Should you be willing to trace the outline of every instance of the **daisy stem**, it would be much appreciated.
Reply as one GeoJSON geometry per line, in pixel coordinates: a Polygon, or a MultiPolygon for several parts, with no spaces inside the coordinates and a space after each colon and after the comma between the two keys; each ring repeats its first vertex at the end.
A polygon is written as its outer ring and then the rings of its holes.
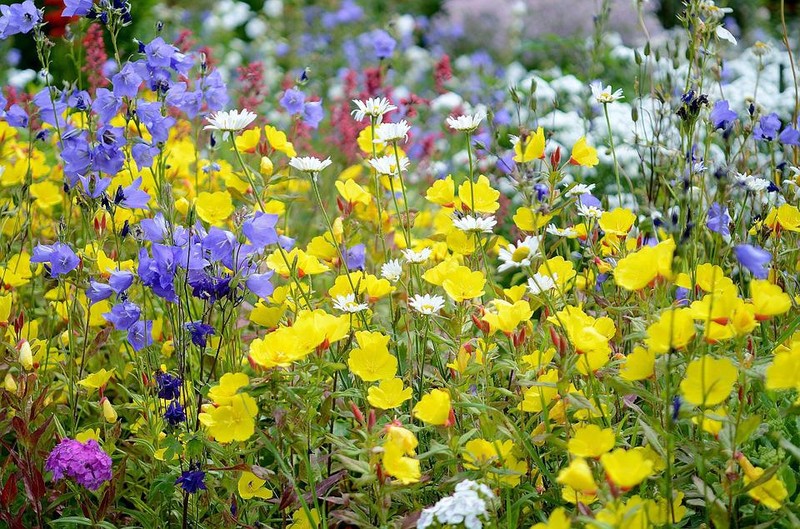
{"type": "MultiPolygon", "coordinates": [[[[410,230],[410,219],[407,196],[400,163],[399,152],[397,144],[397,141],[393,141],[393,147],[398,177],[400,181],[404,207],[405,219],[401,223],[404,230],[404,235],[406,239],[406,247],[410,248],[411,243],[410,230]]],[[[392,197],[395,199],[395,206],[397,207],[396,197],[392,197]]],[[[398,208],[398,217],[400,214],[398,208]]]]}
{"type": "Polygon", "coordinates": [[[608,109],[608,103],[603,104],[604,113],[608,131],[609,143],[612,155],[618,196],[618,206],[622,208],[622,190],[616,153],[608,109]]]}

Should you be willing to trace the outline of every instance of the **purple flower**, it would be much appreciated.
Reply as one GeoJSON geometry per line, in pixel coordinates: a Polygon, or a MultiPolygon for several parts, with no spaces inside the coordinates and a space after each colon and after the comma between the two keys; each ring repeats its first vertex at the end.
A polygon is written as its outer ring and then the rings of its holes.
{"type": "Polygon", "coordinates": [[[96,490],[105,482],[112,478],[112,460],[93,439],[88,440],[85,444],[73,439],[64,438],[53,449],[46,460],[45,469],[53,474],[53,479],[57,481],[65,477],[71,477],[80,485],[89,490],[96,490]]]}
{"type": "Polygon", "coordinates": [[[756,140],[765,141],[771,141],[777,138],[779,130],[781,126],[781,122],[776,113],[772,113],[761,118],[753,130],[753,134],[756,140]]]}
{"type": "Polygon", "coordinates": [[[66,244],[59,242],[50,245],[39,245],[33,249],[33,255],[30,260],[33,263],[48,263],[50,267],[51,277],[57,277],[63,274],[66,274],[77,268],[80,260],[71,248],[66,244]]]}
{"type": "Polygon", "coordinates": [[[301,91],[294,89],[287,89],[284,93],[283,97],[278,101],[284,109],[292,115],[303,113],[305,100],[305,94],[301,91]]]}
{"type": "Polygon", "coordinates": [[[726,100],[720,100],[715,103],[712,109],[709,117],[716,130],[721,129],[725,130],[732,126],[733,122],[737,119],[738,116],[736,112],[730,109],[729,102],[726,100]]]}
{"type": "Polygon", "coordinates": [[[207,346],[207,339],[209,335],[216,335],[215,330],[211,325],[205,324],[200,321],[190,322],[184,324],[184,327],[190,332],[192,343],[203,349],[207,346]]]}
{"type": "Polygon", "coordinates": [[[113,290],[114,292],[118,294],[128,289],[131,285],[134,279],[133,273],[128,271],[111,271],[109,279],[109,285],[113,290]]]}
{"type": "Polygon", "coordinates": [[[371,33],[371,38],[375,55],[380,60],[390,57],[393,53],[397,42],[384,30],[376,30],[371,33]]]}
{"type": "Polygon", "coordinates": [[[32,0],[25,0],[24,2],[13,4],[9,6],[4,5],[0,7],[0,40],[19,33],[29,33],[37,25],[42,22],[42,14],[36,7],[32,0]]]}
{"type": "Polygon", "coordinates": [[[242,232],[254,246],[260,250],[266,246],[274,243],[278,241],[278,236],[275,227],[279,219],[278,215],[264,213],[259,211],[255,213],[253,217],[245,221],[242,226],[242,232]]]}
{"type": "Polygon", "coordinates": [[[171,374],[159,371],[155,377],[159,389],[158,396],[160,399],[171,400],[179,398],[182,384],[182,379],[179,377],[171,375],[171,374]]]}
{"type": "Polygon", "coordinates": [[[247,278],[245,283],[247,288],[261,298],[265,299],[272,295],[274,288],[270,280],[274,272],[269,271],[262,274],[254,273],[247,278]]]}
{"type": "Polygon", "coordinates": [[[349,269],[354,270],[363,270],[365,266],[366,255],[365,250],[365,244],[359,244],[345,250],[345,260],[349,269]]]}
{"type": "Polygon", "coordinates": [[[758,279],[766,279],[768,276],[768,269],[765,265],[769,264],[772,258],[770,253],[760,247],[747,244],[735,245],[734,252],[737,259],[741,265],[745,267],[758,279]]]}
{"type": "Polygon", "coordinates": [[[146,56],[148,66],[156,68],[169,68],[173,57],[177,51],[175,47],[166,43],[161,37],[157,37],[144,47],[144,52],[146,56]]]}
{"type": "Polygon", "coordinates": [[[224,108],[229,100],[227,89],[219,70],[215,70],[205,79],[203,96],[208,106],[208,111],[218,111],[224,108]]]}
{"type": "Polygon", "coordinates": [[[96,97],[92,105],[92,110],[97,113],[103,123],[109,123],[120,109],[122,105],[121,98],[117,96],[109,90],[105,88],[98,88],[96,91],[96,97]]]}
{"type": "Polygon", "coordinates": [[[142,179],[143,178],[139,177],[128,186],[123,189],[120,185],[118,188],[114,200],[115,204],[121,205],[130,209],[149,209],[147,204],[151,197],[145,192],[140,190],[142,179]]]}
{"type": "Polygon", "coordinates": [[[302,120],[305,124],[315,129],[317,128],[324,117],[324,112],[321,101],[314,102],[308,102],[304,104],[302,120]]]}
{"type": "Polygon", "coordinates": [[[787,125],[785,129],[781,133],[779,137],[780,142],[785,145],[800,146],[800,125],[800,119],[798,117],[797,128],[792,127],[791,125],[787,125]]]}
{"type": "Polygon", "coordinates": [[[730,235],[729,226],[732,220],[729,214],[728,209],[715,202],[711,206],[708,211],[706,224],[709,229],[714,232],[726,236],[730,235]]]}
{"type": "Polygon", "coordinates": [[[141,315],[141,309],[135,304],[129,301],[125,301],[112,307],[111,311],[102,315],[108,322],[112,323],[117,330],[129,330],[139,319],[141,315]]]}
{"type": "Polygon", "coordinates": [[[158,212],[153,219],[143,219],[140,223],[140,227],[144,233],[143,235],[144,239],[157,243],[162,243],[167,232],[167,226],[166,221],[162,213],[158,212]]]}
{"type": "Polygon", "coordinates": [[[83,16],[88,15],[93,6],[93,0],[64,0],[65,9],[62,12],[62,17],[83,16]]]}
{"type": "Polygon", "coordinates": [[[87,196],[93,199],[97,199],[103,195],[112,182],[112,178],[102,178],[98,175],[94,173],[91,173],[86,176],[78,174],[77,179],[81,184],[83,189],[87,196]]]}
{"type": "Polygon", "coordinates": [[[183,408],[177,399],[171,401],[168,406],[164,414],[164,418],[172,427],[176,426],[182,422],[186,420],[186,416],[185,412],[183,408]]]}
{"type": "Polygon", "coordinates": [[[6,113],[6,120],[10,126],[21,128],[27,128],[29,121],[28,115],[22,107],[17,104],[13,104],[6,113]]]}
{"type": "Polygon", "coordinates": [[[152,320],[140,320],[130,326],[127,338],[133,348],[137,352],[153,343],[152,334],[152,320]]]}
{"type": "Polygon", "coordinates": [[[176,480],[175,484],[180,486],[184,491],[190,494],[196,493],[200,490],[207,490],[205,483],[204,484],[205,473],[197,467],[193,467],[188,470],[183,472],[176,480]]]}
{"type": "Polygon", "coordinates": [[[114,291],[111,286],[91,280],[89,288],[86,291],[86,295],[91,304],[107,299],[113,295],[114,291]]]}
{"type": "Polygon", "coordinates": [[[137,95],[139,87],[144,79],[140,73],[140,69],[132,63],[128,62],[123,67],[121,71],[112,77],[113,89],[113,93],[117,98],[126,97],[133,99],[137,95]]]}

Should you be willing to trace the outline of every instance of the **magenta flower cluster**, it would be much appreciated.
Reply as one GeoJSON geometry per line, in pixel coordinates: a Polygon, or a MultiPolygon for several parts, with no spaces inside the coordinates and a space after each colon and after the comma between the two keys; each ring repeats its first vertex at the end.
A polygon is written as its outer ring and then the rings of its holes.
{"type": "Polygon", "coordinates": [[[84,443],[65,437],[50,453],[45,464],[45,469],[52,472],[54,480],[58,481],[66,476],[72,478],[80,485],[89,490],[96,490],[106,481],[110,480],[112,476],[112,461],[109,455],[100,447],[96,441],[91,439],[84,443]]]}

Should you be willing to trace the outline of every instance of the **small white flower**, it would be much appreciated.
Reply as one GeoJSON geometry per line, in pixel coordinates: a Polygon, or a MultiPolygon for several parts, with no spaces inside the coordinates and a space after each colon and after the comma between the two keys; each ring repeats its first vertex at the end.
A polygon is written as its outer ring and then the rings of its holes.
{"type": "Polygon", "coordinates": [[[402,274],[402,266],[401,262],[397,259],[393,259],[388,261],[382,265],[381,270],[381,276],[391,282],[395,282],[399,280],[402,274]]]}
{"type": "Polygon", "coordinates": [[[766,179],[750,175],[746,173],[740,173],[736,172],[732,175],[736,183],[737,184],[744,187],[749,191],[754,192],[759,192],[768,188],[770,184],[766,179]]]}
{"type": "Polygon", "coordinates": [[[457,117],[449,116],[446,120],[449,127],[454,130],[464,132],[471,132],[475,131],[486,116],[482,113],[477,113],[473,115],[462,115],[457,117]]]}
{"type": "Polygon", "coordinates": [[[718,25],[715,31],[716,35],[719,39],[727,41],[734,45],[737,45],[737,41],[730,31],[725,28],[721,25],[718,25]]]}
{"type": "Polygon", "coordinates": [[[376,123],[381,123],[383,116],[387,113],[397,109],[397,107],[391,104],[388,99],[382,97],[380,98],[370,98],[365,101],[359,100],[353,100],[353,102],[357,107],[357,109],[352,111],[355,120],[360,122],[364,120],[366,116],[369,116],[376,119],[376,123]]]}
{"type": "Polygon", "coordinates": [[[771,50],[771,46],[767,43],[760,41],[756,41],[752,48],[752,52],[755,56],[760,57],[765,56],[769,54],[771,50]]]}
{"type": "Polygon", "coordinates": [[[453,225],[458,229],[465,232],[484,233],[492,233],[493,229],[497,222],[494,216],[483,217],[470,215],[466,215],[462,217],[453,217],[453,225]]]}
{"type": "Polygon", "coordinates": [[[424,248],[418,252],[411,249],[402,250],[402,253],[407,262],[412,263],[418,264],[426,261],[430,256],[433,251],[429,248],[424,248]]]}
{"type": "Polygon", "coordinates": [[[561,237],[572,237],[577,236],[577,231],[570,227],[564,228],[560,228],[553,224],[549,224],[546,229],[547,233],[561,237]]]}
{"type": "Polygon", "coordinates": [[[566,196],[579,196],[584,194],[591,193],[594,188],[595,188],[595,184],[576,184],[567,191],[566,192],[566,196]]]}
{"type": "Polygon", "coordinates": [[[210,115],[206,118],[209,124],[204,127],[204,130],[217,130],[225,132],[234,132],[243,130],[253,122],[257,117],[257,115],[245,109],[241,111],[235,109],[230,111],[221,111],[210,115]]]}
{"type": "Polygon", "coordinates": [[[342,296],[341,294],[334,299],[334,308],[340,311],[350,313],[357,313],[368,309],[368,304],[364,303],[357,303],[353,293],[342,296]]]}
{"type": "MultiPolygon", "coordinates": [[[[394,176],[398,174],[397,165],[397,161],[395,156],[384,156],[376,159],[370,159],[369,164],[375,169],[378,174],[383,175],[394,176]]],[[[407,170],[410,164],[409,160],[405,157],[400,157],[400,172],[407,170]]]]}
{"type": "Polygon", "coordinates": [[[439,312],[444,307],[445,301],[442,296],[425,294],[426,295],[415,295],[410,299],[408,303],[411,308],[425,315],[431,315],[439,312]]]}
{"type": "Polygon", "coordinates": [[[537,272],[532,277],[528,279],[528,288],[531,294],[536,295],[556,288],[556,282],[559,274],[555,273],[552,276],[548,275],[544,275],[537,272]]]}
{"type": "Polygon", "coordinates": [[[318,173],[327,167],[332,163],[329,157],[324,160],[321,160],[315,157],[293,157],[288,164],[299,171],[311,173],[318,173]]]}
{"type": "Polygon", "coordinates": [[[376,143],[387,143],[401,141],[399,140],[407,141],[408,137],[408,133],[411,127],[406,120],[402,120],[397,123],[383,123],[375,127],[375,138],[373,141],[376,143]]]}
{"type": "Polygon", "coordinates": [[[515,244],[511,244],[505,248],[499,249],[499,257],[502,263],[498,268],[498,272],[502,272],[514,268],[519,268],[530,265],[533,259],[539,255],[540,238],[528,236],[523,240],[519,241],[515,244]]]}
{"type": "Polygon", "coordinates": [[[583,204],[577,204],[577,209],[578,215],[582,216],[582,217],[598,219],[600,218],[603,212],[601,209],[595,206],[587,206],[583,204]]]}
{"type": "Polygon", "coordinates": [[[609,104],[624,98],[622,89],[617,89],[615,92],[610,85],[603,87],[602,83],[598,80],[590,84],[591,91],[593,96],[598,103],[605,104],[609,104]]]}

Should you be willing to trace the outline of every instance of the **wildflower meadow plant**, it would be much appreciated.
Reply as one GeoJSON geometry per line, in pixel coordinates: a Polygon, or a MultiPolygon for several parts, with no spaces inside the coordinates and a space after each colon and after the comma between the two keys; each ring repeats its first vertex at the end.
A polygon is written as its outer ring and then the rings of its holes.
{"type": "Polygon", "coordinates": [[[221,1],[201,10],[178,3],[72,0],[44,8],[29,0],[0,6],[0,40],[9,65],[0,67],[0,257],[0,524],[4,527],[529,527],[533,529],[683,527],[798,527],[800,344],[800,120],[796,22],[781,1],[761,32],[739,28],[732,9],[708,0],[686,0],[673,29],[649,30],[647,1],[626,7],[642,25],[642,44],[624,44],[607,30],[612,2],[600,2],[591,37],[563,43],[570,56],[535,60],[540,46],[524,39],[522,18],[513,26],[506,50],[487,50],[472,31],[446,17],[365,2],[221,1]]]}

